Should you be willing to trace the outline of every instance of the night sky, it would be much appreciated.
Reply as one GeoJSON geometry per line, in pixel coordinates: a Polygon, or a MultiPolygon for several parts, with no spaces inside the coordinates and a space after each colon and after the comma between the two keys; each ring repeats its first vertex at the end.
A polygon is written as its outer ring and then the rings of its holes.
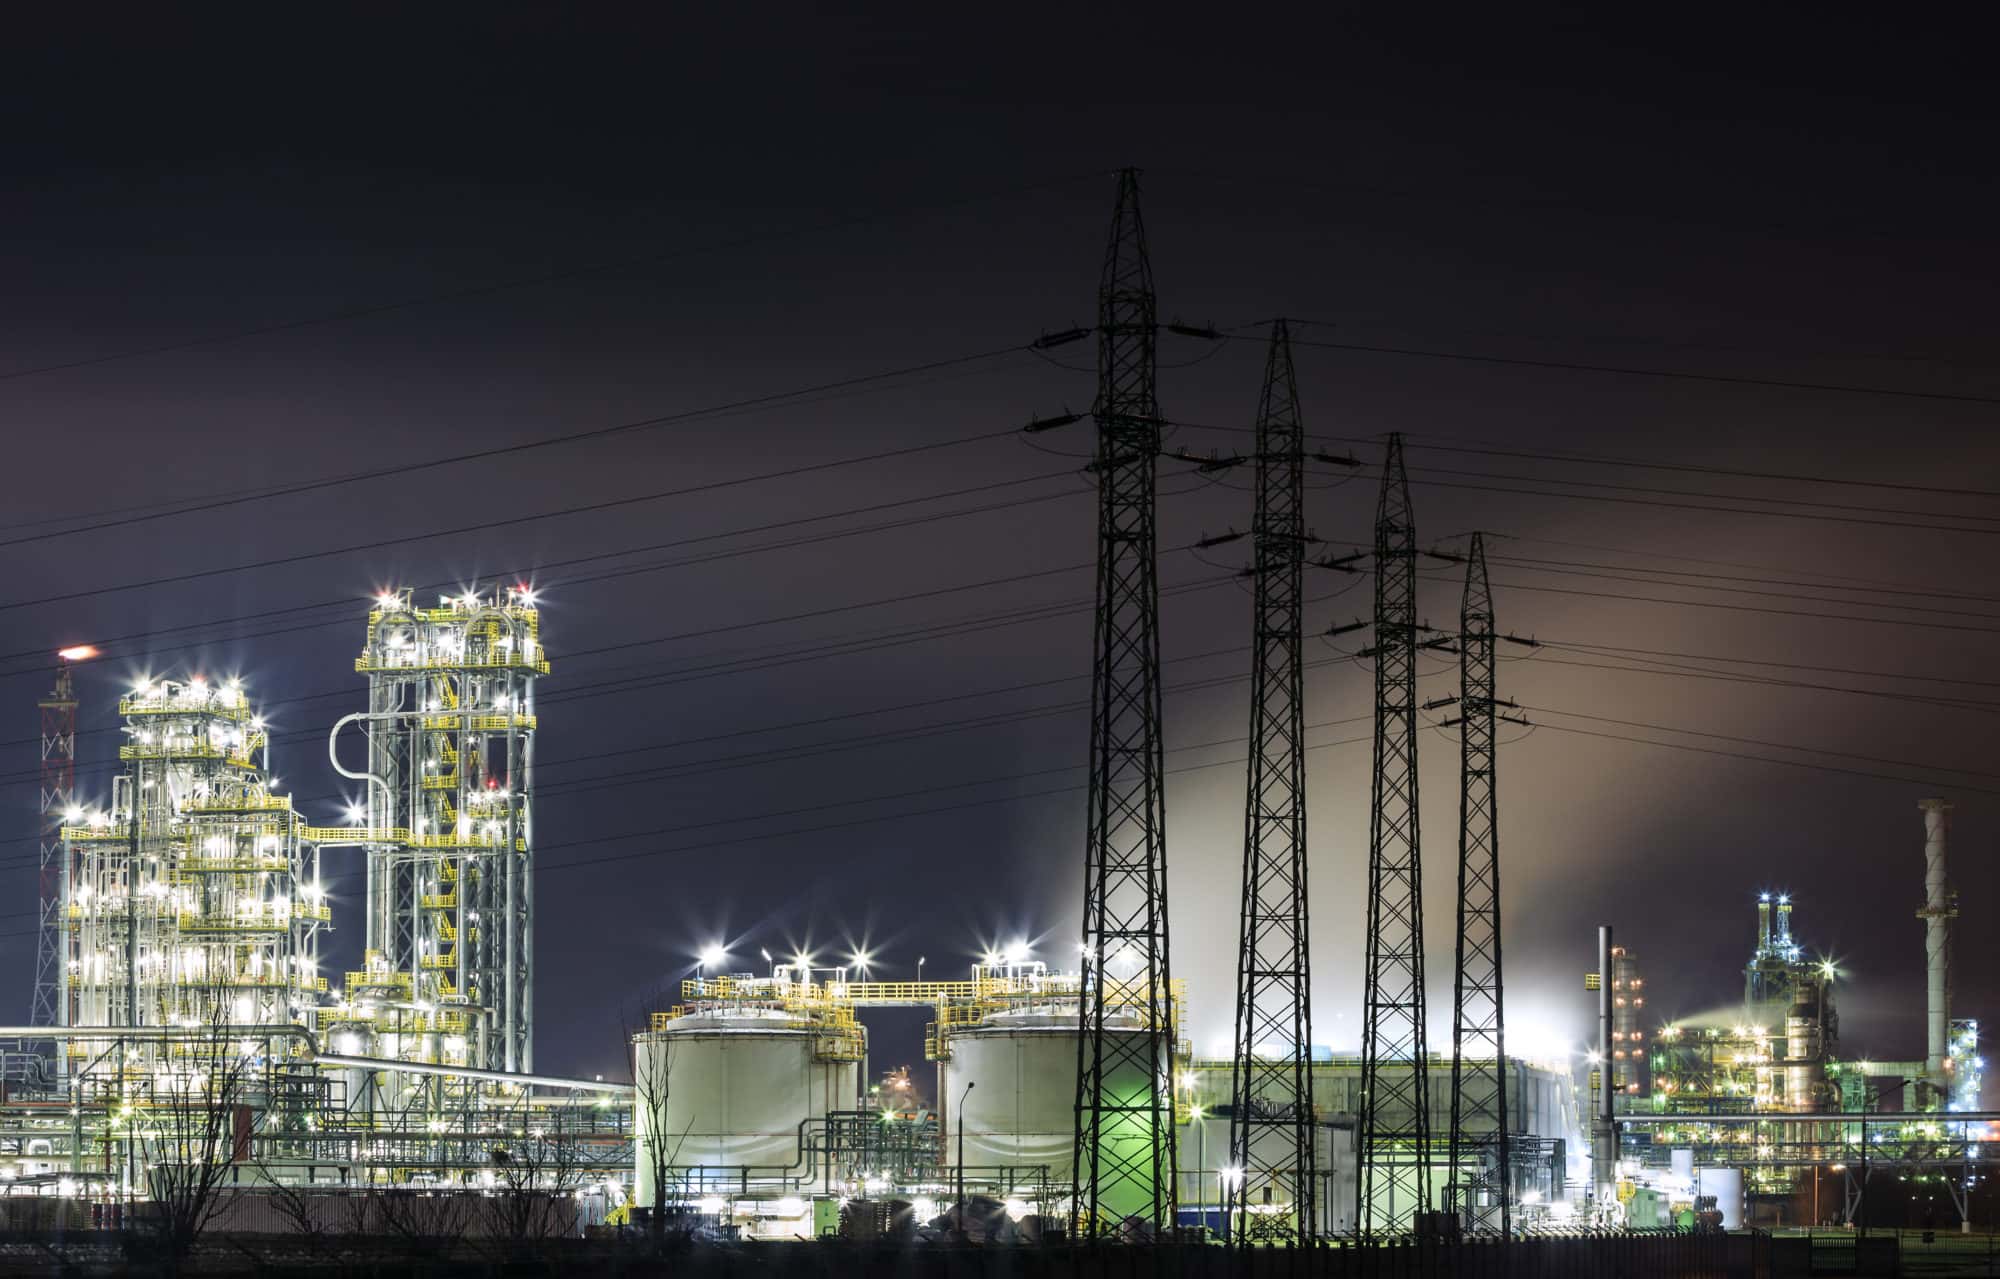
{"type": "MultiPolygon", "coordinates": [[[[1847,1052],[1921,1057],[1921,795],[1956,799],[1957,1016],[2000,1016],[1992,932],[2000,521],[1993,105],[1976,31],[1637,9],[1625,30],[1514,9],[1291,19],[1260,5],[1165,17],[1012,7],[860,18],[766,6],[500,7],[15,9],[0,57],[0,410],[8,445],[0,551],[0,695],[10,702],[0,997],[26,1015],[32,953],[35,709],[58,645],[105,647],[83,674],[82,794],[107,794],[115,695],[137,674],[240,673],[278,731],[274,769],[315,821],[336,821],[345,796],[325,757],[326,725],[363,702],[352,662],[375,589],[534,580],[555,672],[542,683],[537,1066],[582,1074],[620,1070],[619,1024],[720,940],[745,967],[759,952],[873,950],[877,976],[955,976],[986,946],[1027,938],[1052,962],[1072,959],[1080,899],[1093,548],[1087,423],[1025,439],[1008,428],[1092,401],[1091,346],[1026,353],[1036,334],[1090,322],[1116,167],[1140,166],[1162,316],[1216,325],[1241,340],[1162,339],[1160,397],[1176,449],[1242,449],[1262,373],[1261,320],[1296,316],[1302,405],[1318,447],[1371,465],[1314,468],[1308,520],[1337,554],[1368,535],[1383,435],[1405,432],[1423,542],[1489,530],[1500,628],[1548,642],[1509,651],[1501,685],[1533,723],[1501,755],[1510,1028],[1524,1047],[1585,1037],[1594,924],[1609,920],[1641,958],[1658,1013],[1700,1013],[1737,998],[1760,888],[1794,892],[1803,941],[1840,963],[1847,1052]],[[641,422],[617,433],[133,523],[163,510],[641,422]]],[[[1250,518],[1249,475],[1162,464],[1160,521],[1175,968],[1193,983],[1197,1049],[1227,1043],[1242,829],[1248,546],[1187,547],[1250,518]]],[[[1357,1045],[1370,679],[1347,638],[1308,653],[1316,1038],[1357,1045]]],[[[1434,1045],[1447,1044],[1457,744],[1441,729],[1422,742],[1434,1045]]],[[[1312,576],[1309,630],[1366,612],[1365,577],[1312,576]]],[[[339,853],[333,965],[359,958],[356,858],[339,853]]],[[[877,1021],[877,1065],[918,1060],[920,1018],[877,1021]]],[[[1424,613],[1456,619],[1457,569],[1426,567],[1424,613]]],[[[1421,698],[1454,691],[1454,666],[1426,659],[1421,698]]]]}

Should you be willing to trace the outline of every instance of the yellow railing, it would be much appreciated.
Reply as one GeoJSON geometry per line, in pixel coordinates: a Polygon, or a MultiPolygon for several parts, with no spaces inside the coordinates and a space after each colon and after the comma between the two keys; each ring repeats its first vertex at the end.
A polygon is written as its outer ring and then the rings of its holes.
{"type": "MultiPolygon", "coordinates": [[[[455,834],[424,835],[408,842],[419,848],[444,850],[467,849],[505,849],[507,841],[504,835],[487,835],[476,833],[461,835],[455,834]]],[[[514,842],[516,851],[527,851],[527,841],[518,837],[514,842]]]]}
{"type": "Polygon", "coordinates": [[[345,975],[345,985],[348,990],[393,987],[408,989],[411,979],[407,972],[383,970],[366,970],[362,971],[348,971],[345,975]]]}
{"type": "Polygon", "coordinates": [[[216,761],[230,766],[248,769],[255,766],[251,754],[254,747],[251,743],[239,748],[225,748],[203,743],[189,743],[178,745],[159,743],[134,743],[120,747],[119,758],[123,760],[216,761]]]}
{"type": "Polygon", "coordinates": [[[283,794],[258,794],[239,797],[211,797],[194,799],[183,802],[180,806],[182,812],[230,813],[235,812],[290,811],[292,804],[291,796],[283,794]]]}
{"type": "Polygon", "coordinates": [[[426,910],[449,910],[456,909],[458,905],[458,895],[455,891],[450,893],[420,896],[420,908],[426,910]]]}
{"type": "Polygon", "coordinates": [[[267,920],[255,917],[211,917],[189,914],[179,916],[176,924],[182,934],[268,934],[289,931],[290,919],[267,920]]]}
{"type": "Polygon", "coordinates": [[[284,856],[250,855],[235,857],[189,857],[174,863],[175,870],[190,875],[221,873],[253,873],[284,872],[290,869],[290,862],[284,856]]]}
{"type": "Polygon", "coordinates": [[[236,721],[248,720],[251,714],[247,697],[238,693],[203,699],[199,701],[174,699],[142,698],[129,694],[121,697],[118,704],[118,714],[123,717],[156,716],[209,716],[236,721]]]}
{"type": "MultiPolygon", "coordinates": [[[[103,827],[85,826],[63,826],[60,831],[61,839],[77,843],[90,842],[129,842],[131,838],[130,821],[119,821],[103,827]]],[[[141,840],[153,838],[158,832],[152,827],[142,826],[140,833],[141,840]]]]}
{"type": "Polygon", "coordinates": [[[372,661],[366,652],[355,659],[355,670],[362,673],[382,671],[485,671],[511,669],[547,674],[550,668],[548,660],[538,648],[533,658],[524,658],[516,654],[496,655],[480,658],[430,656],[422,659],[372,661]]]}
{"type": "Polygon", "coordinates": [[[499,732],[513,728],[524,731],[536,729],[538,716],[524,714],[480,714],[474,715],[433,713],[422,716],[421,725],[424,730],[445,732],[458,731],[499,732]]]}
{"type": "Polygon", "coordinates": [[[374,843],[397,844],[409,842],[410,834],[409,828],[333,827],[306,826],[300,829],[302,837],[313,843],[374,843]]]}

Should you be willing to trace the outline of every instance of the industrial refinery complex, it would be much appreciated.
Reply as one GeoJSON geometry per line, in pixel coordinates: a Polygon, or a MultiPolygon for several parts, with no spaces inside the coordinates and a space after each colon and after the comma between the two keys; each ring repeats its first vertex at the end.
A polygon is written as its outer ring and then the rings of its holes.
{"type": "Polygon", "coordinates": [[[1167,907],[1152,474],[1161,454],[1153,380],[1156,318],[1134,174],[1121,175],[1096,325],[1042,343],[1098,338],[1098,593],[1082,937],[1060,967],[1016,948],[935,980],[883,981],[800,954],[735,972],[717,955],[631,1033],[630,1079],[574,1079],[537,1071],[537,953],[536,908],[538,684],[552,671],[536,595],[524,585],[425,596],[389,589],[354,617],[354,710],[333,724],[325,766],[359,796],[333,824],[316,825],[272,779],[271,741],[252,689],[196,671],[138,682],[119,698],[118,776],[96,793],[76,784],[78,671],[92,650],[64,650],[42,710],[43,878],[35,1005],[11,1052],[0,1113],[0,1211],[79,1224],[180,1220],[264,1229],[276,1212],[333,1223],[355,1202],[535,1206],[484,1226],[551,1236],[664,1228],[715,1239],[932,1237],[1000,1241],[1218,1239],[1241,1245],[1313,1245],[1400,1236],[1506,1238],[1569,1227],[1708,1228],[1849,1222],[1879,1175],[1934,1177],[1967,1220],[1970,1189],[1989,1164],[1978,1022],[1953,1006],[1949,803],[1926,799],[1910,829],[1910,971],[1924,973],[1927,1040],[1904,1060],[1862,1060],[1842,1049],[1838,971],[1806,942],[1811,903],[1744,885],[1742,991],[1676,994],[1719,1015],[1670,1020],[1649,983],[1674,957],[1633,951],[1605,927],[1586,987],[1599,1015],[1594,1044],[1543,1059],[1506,1045],[1497,727],[1516,711],[1494,686],[1497,644],[1528,644],[1497,625],[1480,534],[1453,553],[1420,550],[1398,438],[1387,443],[1372,553],[1374,613],[1356,658],[1373,666],[1375,701],[1362,1047],[1349,1057],[1319,1049],[1311,1024],[1301,663],[1304,437],[1285,321],[1272,325],[1253,453],[1203,464],[1255,469],[1255,650],[1234,1028],[1226,1055],[1195,1054],[1167,907]],[[1449,982],[1426,972],[1416,791],[1418,713],[1438,709],[1458,732],[1462,819],[1446,875],[1433,841],[1430,870],[1456,903],[1449,982]],[[868,1020],[879,1009],[922,1010],[928,1065],[915,1075],[871,1062],[868,1020]],[[1455,628],[1432,627],[1415,610],[1418,555],[1461,566],[1464,604],[1455,628]],[[1458,659],[1458,695],[1418,705],[1414,664],[1420,650],[1458,659]],[[352,907],[333,903],[321,867],[332,849],[365,870],[352,907]],[[1450,985],[1450,1041],[1431,1040],[1427,996],[1450,985]],[[330,937],[359,936],[358,968],[329,970],[330,937]]]}

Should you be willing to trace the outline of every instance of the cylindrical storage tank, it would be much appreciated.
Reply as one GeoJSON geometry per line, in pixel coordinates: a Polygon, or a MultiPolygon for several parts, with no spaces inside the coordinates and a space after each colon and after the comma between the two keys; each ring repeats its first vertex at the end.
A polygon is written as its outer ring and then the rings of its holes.
{"type": "MultiPolygon", "coordinates": [[[[963,1163],[970,1169],[1005,1168],[1030,1178],[1037,1168],[1045,1168],[1050,1182],[1069,1182],[1073,1170],[1079,1042],[1076,1016],[1057,1013],[1002,1014],[950,1036],[950,1058],[939,1065],[939,1100],[943,1113],[946,1162],[957,1165],[963,1128],[963,1163]]],[[[1155,1084],[1142,1066],[1144,1051],[1105,1084],[1115,1094],[1144,1096],[1155,1084]]],[[[1145,1187],[1118,1187],[1127,1201],[1104,1202],[1101,1207],[1117,1216],[1151,1210],[1145,1187]]],[[[1140,1029],[1107,1027],[1106,1035],[1144,1035],[1140,1029]]],[[[1139,1132],[1131,1140],[1142,1145],[1146,1136],[1139,1132]]],[[[1161,1060],[1153,1069],[1163,1073],[1167,1064],[1161,1060]]],[[[1107,1051],[1107,1058],[1125,1056],[1107,1051]]]]}
{"type": "Polygon", "coordinates": [[[1690,1148],[1672,1148],[1669,1154],[1669,1164],[1671,1173],[1676,1177],[1692,1185],[1694,1178],[1694,1151],[1690,1148]]]}
{"type": "Polygon", "coordinates": [[[735,1188],[785,1174],[810,1176],[816,1171],[801,1163],[801,1126],[835,1111],[855,1109],[860,1091],[860,1063],[819,1059],[812,1025],[787,1015],[704,1014],[677,1019],[669,1028],[636,1037],[635,1122],[635,1203],[650,1210],[654,1193],[654,1142],[666,1141],[665,1161],[676,1170],[704,1169],[699,1177],[674,1177],[698,1195],[700,1185],[735,1188]],[[664,1097],[653,1082],[664,1080],[664,1097]]]}
{"type": "Polygon", "coordinates": [[[1724,1229],[1739,1229],[1743,1227],[1745,1205],[1742,1170],[1733,1168],[1703,1167],[1696,1170],[1696,1195],[1701,1196],[1715,1196],[1721,1216],[1724,1229]]]}

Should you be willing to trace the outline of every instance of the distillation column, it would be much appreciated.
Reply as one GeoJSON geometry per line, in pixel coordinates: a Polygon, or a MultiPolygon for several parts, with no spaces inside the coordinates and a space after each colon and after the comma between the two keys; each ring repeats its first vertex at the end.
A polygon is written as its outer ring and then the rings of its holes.
{"type": "Polygon", "coordinates": [[[409,590],[384,592],[369,615],[366,642],[356,668],[370,679],[369,711],[343,722],[362,720],[368,743],[367,772],[340,771],[365,783],[366,798],[350,815],[356,841],[367,847],[367,922],[364,970],[348,976],[346,1006],[366,1012],[394,1011],[395,1021],[375,1017],[373,1053],[410,1060],[514,1071],[532,1070],[532,814],[535,680],[548,671],[531,591],[514,588],[442,598],[434,609],[416,606],[409,590]]]}

